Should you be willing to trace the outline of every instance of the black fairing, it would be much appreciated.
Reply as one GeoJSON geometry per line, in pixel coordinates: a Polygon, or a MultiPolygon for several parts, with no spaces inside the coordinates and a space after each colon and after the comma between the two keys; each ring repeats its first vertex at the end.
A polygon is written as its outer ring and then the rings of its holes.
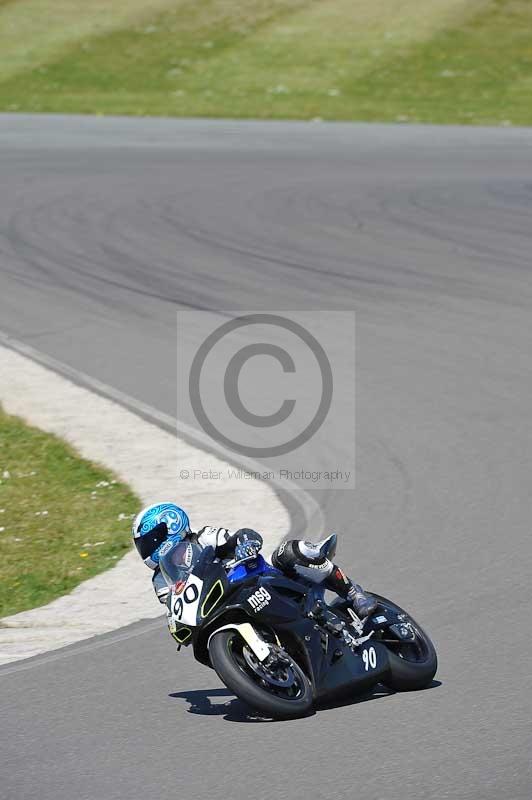
{"type": "Polygon", "coordinates": [[[331,633],[305,614],[321,595],[276,571],[259,576],[255,575],[236,583],[230,583],[222,563],[212,561],[212,557],[204,556],[193,572],[204,581],[203,597],[218,580],[222,582],[224,590],[223,598],[194,631],[192,641],[195,656],[198,661],[210,666],[208,652],[208,637],[217,629],[231,622],[250,621],[258,631],[276,637],[287,651],[296,659],[311,681],[315,699],[325,701],[347,695],[352,696],[373,687],[389,670],[388,652],[385,646],[371,639],[353,651],[340,636],[331,633]]]}

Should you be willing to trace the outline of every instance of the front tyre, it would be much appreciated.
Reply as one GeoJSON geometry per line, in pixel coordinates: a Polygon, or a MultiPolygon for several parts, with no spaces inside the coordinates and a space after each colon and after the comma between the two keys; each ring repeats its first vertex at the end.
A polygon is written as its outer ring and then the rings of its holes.
{"type": "Polygon", "coordinates": [[[261,664],[238,632],[230,629],[221,631],[212,635],[209,644],[209,654],[211,663],[221,680],[241,699],[253,708],[271,717],[284,719],[304,716],[310,712],[313,700],[311,686],[308,679],[297,663],[280,647],[272,646],[273,656],[268,664],[261,664]]]}

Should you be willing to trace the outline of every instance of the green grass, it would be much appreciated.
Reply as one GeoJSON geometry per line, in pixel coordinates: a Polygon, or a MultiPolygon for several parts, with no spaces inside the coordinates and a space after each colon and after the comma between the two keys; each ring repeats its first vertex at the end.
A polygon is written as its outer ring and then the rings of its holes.
{"type": "Polygon", "coordinates": [[[70,591],[80,582],[112,566],[130,547],[130,516],[138,509],[139,501],[127,487],[117,482],[110,472],[80,458],[72,448],[55,437],[25,425],[20,419],[6,415],[0,408],[0,617],[38,606],[70,591]]]}
{"type": "Polygon", "coordinates": [[[401,0],[217,0],[163,0],[143,3],[114,0],[114,16],[103,30],[90,23],[91,4],[69,3],[79,7],[79,23],[68,20],[68,36],[54,35],[54,25],[61,25],[56,12],[49,27],[27,27],[29,12],[36,6],[53,8],[52,0],[19,0],[0,7],[0,110],[10,110],[148,115],[408,121],[496,124],[532,124],[532,4],[531,0],[401,0]],[[32,41],[17,40],[17,24],[32,41]]]}

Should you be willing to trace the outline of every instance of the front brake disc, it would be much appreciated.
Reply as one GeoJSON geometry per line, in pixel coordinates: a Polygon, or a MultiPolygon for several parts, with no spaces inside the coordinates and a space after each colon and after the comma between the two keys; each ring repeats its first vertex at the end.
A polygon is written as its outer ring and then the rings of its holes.
{"type": "Polygon", "coordinates": [[[276,662],[270,667],[266,667],[259,662],[249,648],[244,647],[242,652],[247,665],[262,679],[273,685],[282,688],[288,688],[295,683],[295,676],[290,664],[287,666],[276,662]],[[283,677],[278,673],[273,673],[270,669],[274,668],[279,665],[281,674],[287,677],[283,677]]]}

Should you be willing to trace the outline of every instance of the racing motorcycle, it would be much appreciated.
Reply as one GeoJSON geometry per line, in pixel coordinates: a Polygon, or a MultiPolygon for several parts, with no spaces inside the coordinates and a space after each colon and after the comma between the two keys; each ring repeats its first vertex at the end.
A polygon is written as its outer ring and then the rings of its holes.
{"type": "Polygon", "coordinates": [[[261,555],[239,561],[215,560],[212,547],[202,549],[194,541],[183,541],[173,545],[160,559],[160,569],[171,591],[168,602],[168,626],[179,648],[191,644],[196,660],[214,669],[222,681],[237,697],[262,714],[274,718],[292,718],[306,715],[319,703],[355,698],[380,683],[396,691],[424,689],[431,683],[437,668],[437,656],[432,642],[417,622],[394,602],[372,593],[379,606],[368,618],[361,620],[348,603],[338,598],[327,604],[324,589],[288,577],[267,563],[261,555]]]}

